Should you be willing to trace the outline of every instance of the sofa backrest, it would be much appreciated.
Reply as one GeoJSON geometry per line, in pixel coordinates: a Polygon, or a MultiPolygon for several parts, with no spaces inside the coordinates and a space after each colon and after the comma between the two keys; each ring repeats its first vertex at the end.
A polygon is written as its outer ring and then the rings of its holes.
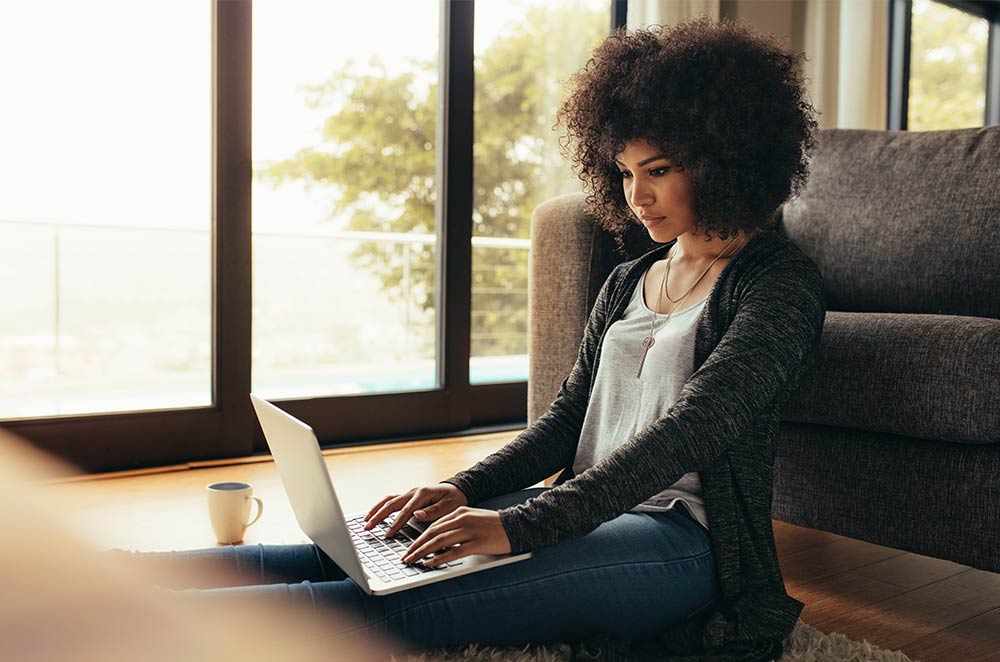
{"type": "Polygon", "coordinates": [[[1000,125],[981,128],[921,132],[832,129],[820,130],[808,182],[802,194],[784,205],[781,230],[818,264],[825,280],[828,310],[837,311],[953,314],[1000,319],[1000,125]]]}

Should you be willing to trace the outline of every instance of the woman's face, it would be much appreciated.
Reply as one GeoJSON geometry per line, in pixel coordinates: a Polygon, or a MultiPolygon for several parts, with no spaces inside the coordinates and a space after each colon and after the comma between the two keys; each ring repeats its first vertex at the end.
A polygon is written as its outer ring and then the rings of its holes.
{"type": "Polygon", "coordinates": [[[692,186],[687,171],[664,156],[655,146],[644,140],[632,140],[615,159],[621,173],[624,196],[631,210],[645,227],[654,241],[664,243],[671,241],[684,233],[696,231],[693,207],[694,200],[692,186]]]}

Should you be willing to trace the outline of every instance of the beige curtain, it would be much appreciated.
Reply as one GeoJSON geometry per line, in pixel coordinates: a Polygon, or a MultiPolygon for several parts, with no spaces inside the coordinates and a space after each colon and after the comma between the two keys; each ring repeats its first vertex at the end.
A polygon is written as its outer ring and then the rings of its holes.
{"type": "Polygon", "coordinates": [[[820,128],[846,128],[885,129],[887,101],[888,0],[631,0],[628,11],[628,29],[657,24],[667,25],[705,14],[717,20],[722,16],[742,21],[767,34],[772,34],[795,51],[805,51],[804,69],[811,102],[820,112],[820,128]]]}
{"type": "Polygon", "coordinates": [[[720,0],[630,0],[627,13],[627,28],[630,30],[651,25],[669,25],[704,14],[716,20],[720,18],[720,0]]]}
{"type": "Polygon", "coordinates": [[[792,41],[793,45],[806,53],[805,73],[812,103],[821,112],[819,123],[821,128],[851,128],[884,130],[886,126],[887,96],[888,0],[806,0],[800,7],[801,18],[792,41]]]}

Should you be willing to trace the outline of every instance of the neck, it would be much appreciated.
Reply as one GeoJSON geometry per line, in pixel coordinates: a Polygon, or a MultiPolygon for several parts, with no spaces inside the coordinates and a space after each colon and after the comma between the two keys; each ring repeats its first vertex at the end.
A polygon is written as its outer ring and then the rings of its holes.
{"type": "Polygon", "coordinates": [[[675,245],[671,250],[674,262],[681,262],[695,265],[710,262],[721,255],[724,259],[732,256],[741,250],[759,230],[731,235],[726,241],[716,236],[707,241],[704,235],[694,235],[689,232],[679,235],[675,245]]]}

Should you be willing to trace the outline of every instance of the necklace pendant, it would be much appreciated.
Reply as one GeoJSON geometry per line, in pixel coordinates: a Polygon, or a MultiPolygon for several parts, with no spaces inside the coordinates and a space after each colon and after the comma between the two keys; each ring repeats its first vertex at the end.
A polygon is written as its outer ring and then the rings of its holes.
{"type": "Polygon", "coordinates": [[[637,372],[636,378],[639,378],[647,355],[649,350],[655,343],[655,338],[651,335],[643,338],[642,340],[643,352],[637,372]]]}

